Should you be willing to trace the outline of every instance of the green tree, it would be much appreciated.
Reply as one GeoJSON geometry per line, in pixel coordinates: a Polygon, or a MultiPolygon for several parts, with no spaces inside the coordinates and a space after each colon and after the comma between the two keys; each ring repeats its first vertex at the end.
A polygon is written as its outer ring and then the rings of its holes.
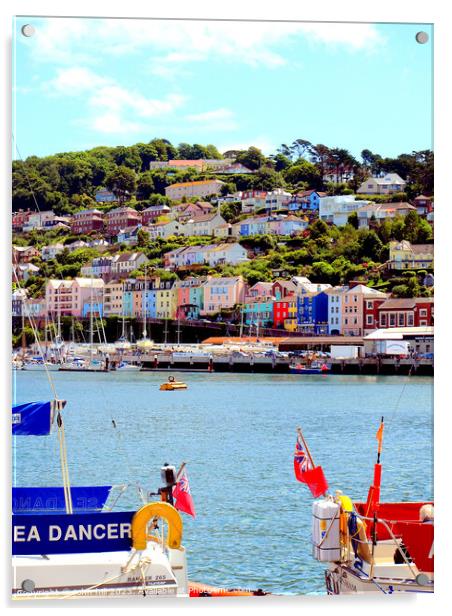
{"type": "Polygon", "coordinates": [[[322,180],[318,168],[311,162],[304,160],[300,160],[284,172],[284,177],[287,182],[293,185],[302,182],[306,182],[311,188],[321,188],[322,180]]]}
{"type": "Polygon", "coordinates": [[[251,170],[255,170],[259,169],[264,165],[265,161],[265,157],[262,153],[261,150],[253,146],[252,146],[245,150],[240,152],[236,157],[236,161],[242,164],[251,170]]]}
{"type": "Polygon", "coordinates": [[[125,166],[119,166],[106,177],[106,185],[117,197],[120,202],[124,202],[126,200],[127,194],[131,194],[135,192],[136,188],[136,175],[133,170],[125,166]]]}
{"type": "Polygon", "coordinates": [[[149,245],[150,241],[150,234],[142,228],[140,228],[137,233],[137,246],[141,248],[143,247],[147,247],[149,245]]]}
{"type": "Polygon", "coordinates": [[[358,229],[359,225],[358,216],[357,212],[353,212],[348,216],[347,221],[347,223],[354,227],[356,229],[358,229]]]}

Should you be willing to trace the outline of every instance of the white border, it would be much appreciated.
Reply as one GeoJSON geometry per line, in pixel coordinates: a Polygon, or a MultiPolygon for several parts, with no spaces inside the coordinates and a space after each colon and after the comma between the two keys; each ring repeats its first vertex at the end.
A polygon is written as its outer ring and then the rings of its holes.
{"type": "MultiPolygon", "coordinates": [[[[89,16],[266,19],[385,22],[435,23],[435,153],[436,157],[435,216],[436,337],[435,370],[435,441],[436,561],[436,591],[434,597],[376,597],[369,601],[361,597],[319,599],[310,597],[244,600],[213,600],[175,603],[165,599],[163,603],[136,602],[132,607],[170,611],[182,609],[192,612],[211,610],[220,611],[248,607],[267,613],[274,610],[304,610],[322,614],[333,609],[356,609],[370,615],[383,610],[393,612],[407,607],[411,615],[422,609],[440,608],[446,605],[450,565],[446,565],[446,542],[450,543],[450,521],[445,519],[450,497],[451,448],[450,444],[450,390],[447,386],[452,365],[449,349],[450,334],[448,316],[450,301],[450,251],[452,223],[450,196],[451,189],[450,114],[452,103],[450,94],[452,46],[452,34],[447,3],[443,0],[409,1],[380,0],[376,3],[365,3],[360,0],[309,2],[275,2],[265,5],[255,0],[229,0],[221,3],[204,0],[191,3],[181,0],[159,3],[134,0],[113,6],[111,0],[81,0],[67,5],[59,0],[6,0],[0,6],[3,59],[1,67],[3,79],[3,99],[7,113],[3,115],[3,134],[8,136],[3,145],[0,165],[2,193],[1,214],[3,283],[2,287],[4,318],[0,329],[1,337],[4,410],[9,406],[9,333],[10,227],[10,91],[10,52],[13,15],[89,16]]],[[[2,431],[6,472],[3,478],[2,519],[7,521],[10,513],[9,472],[9,435],[6,429],[2,431]]],[[[9,599],[10,580],[8,551],[3,549],[2,572],[1,576],[5,608],[28,612],[37,608],[30,606],[12,608],[9,599]]],[[[120,602],[106,604],[90,603],[98,609],[122,609],[132,604],[120,602]]],[[[58,604],[59,611],[65,612],[73,607],[89,606],[84,602],[69,605],[58,604]]],[[[8,536],[9,526],[4,522],[4,537],[8,536]]],[[[423,470],[419,468],[419,481],[422,481],[423,470]]],[[[397,92],[390,92],[387,96],[396,96],[397,92]]],[[[49,607],[57,607],[54,601],[49,607]]]]}

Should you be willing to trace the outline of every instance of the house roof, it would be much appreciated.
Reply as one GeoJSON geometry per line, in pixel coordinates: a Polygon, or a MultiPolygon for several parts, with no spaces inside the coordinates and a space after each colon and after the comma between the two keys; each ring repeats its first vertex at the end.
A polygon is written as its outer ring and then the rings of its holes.
{"type": "Polygon", "coordinates": [[[206,214],[196,215],[191,218],[189,222],[192,223],[196,223],[207,222],[215,218],[219,214],[215,211],[216,212],[206,214]]]}
{"type": "Polygon", "coordinates": [[[433,198],[430,196],[426,196],[422,194],[422,195],[417,196],[414,200],[414,201],[423,200],[430,200],[433,198]]]}
{"type": "Polygon", "coordinates": [[[404,309],[412,309],[416,306],[416,302],[414,298],[392,298],[394,299],[389,299],[384,302],[379,306],[380,310],[404,309]]]}
{"type": "Polygon", "coordinates": [[[366,205],[359,207],[357,210],[358,216],[361,212],[376,211],[383,211],[406,210],[417,210],[414,206],[406,202],[390,202],[386,203],[379,203],[381,204],[374,203],[370,203],[366,205]]]}
{"type": "Polygon", "coordinates": [[[227,286],[237,284],[235,283],[240,282],[243,280],[241,276],[237,276],[235,277],[224,277],[212,278],[206,281],[205,286],[215,286],[220,285],[227,286]]]}
{"type": "Polygon", "coordinates": [[[136,261],[137,260],[141,257],[145,257],[144,253],[139,252],[135,252],[133,253],[123,253],[115,256],[114,258],[114,262],[116,263],[120,263],[136,261]]]}
{"type": "Polygon", "coordinates": [[[366,182],[370,180],[380,185],[382,184],[393,183],[407,183],[396,173],[389,173],[382,177],[375,177],[367,178],[366,182]]]}
{"type": "Polygon", "coordinates": [[[85,288],[89,287],[98,288],[103,288],[104,286],[104,281],[100,278],[81,278],[77,277],[74,279],[78,284],[79,286],[85,288]]]}

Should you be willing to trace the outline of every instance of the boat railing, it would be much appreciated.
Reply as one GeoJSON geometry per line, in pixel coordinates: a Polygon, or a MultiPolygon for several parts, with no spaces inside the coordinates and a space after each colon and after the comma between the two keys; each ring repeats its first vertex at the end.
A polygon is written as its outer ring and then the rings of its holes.
{"type": "MultiPolygon", "coordinates": [[[[369,522],[373,524],[381,524],[385,529],[390,537],[391,543],[394,546],[401,556],[405,564],[408,568],[414,580],[417,579],[418,573],[413,567],[403,548],[394,533],[390,525],[396,523],[396,520],[386,520],[382,518],[365,516],[355,511],[351,512],[346,510],[347,519],[345,543],[346,555],[344,559],[349,562],[352,560],[352,551],[353,551],[351,539],[360,544],[369,546],[369,541],[366,537],[365,541],[359,538],[358,533],[352,536],[350,534],[348,526],[348,520],[352,512],[356,517],[356,518],[364,522],[369,522]]],[[[376,564],[374,551],[371,550],[370,570],[369,577],[372,581],[374,577],[374,569],[376,564]]]]}

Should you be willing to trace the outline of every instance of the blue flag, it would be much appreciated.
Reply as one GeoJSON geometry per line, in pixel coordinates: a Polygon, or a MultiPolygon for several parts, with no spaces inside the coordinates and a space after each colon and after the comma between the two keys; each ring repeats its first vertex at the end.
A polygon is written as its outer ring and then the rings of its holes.
{"type": "Polygon", "coordinates": [[[50,434],[52,419],[52,412],[51,401],[46,402],[33,402],[17,405],[13,405],[12,410],[12,435],[31,435],[40,436],[50,434]]]}

